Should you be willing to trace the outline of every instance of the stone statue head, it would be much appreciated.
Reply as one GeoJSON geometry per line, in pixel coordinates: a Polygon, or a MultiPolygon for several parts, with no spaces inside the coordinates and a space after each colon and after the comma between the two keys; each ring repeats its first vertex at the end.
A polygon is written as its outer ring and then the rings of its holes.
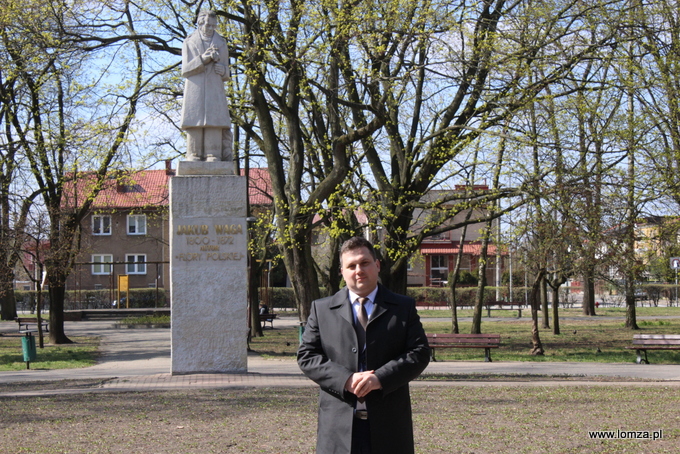
{"type": "Polygon", "coordinates": [[[208,38],[212,37],[214,33],[217,26],[217,16],[215,11],[207,10],[200,10],[197,20],[197,25],[200,32],[202,36],[208,38]]]}

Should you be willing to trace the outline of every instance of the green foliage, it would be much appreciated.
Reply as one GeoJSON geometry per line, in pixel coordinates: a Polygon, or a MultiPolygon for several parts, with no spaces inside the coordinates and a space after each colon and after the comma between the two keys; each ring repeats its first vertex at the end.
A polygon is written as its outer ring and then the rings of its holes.
{"type": "MultiPolygon", "coordinates": [[[[520,287],[525,285],[523,272],[516,270],[513,273],[512,281],[513,287],[520,287]]],[[[501,283],[504,285],[508,285],[510,281],[510,272],[507,270],[503,272],[501,278],[501,283]]]]}
{"type": "MultiPolygon", "coordinates": [[[[71,290],[66,292],[64,303],[64,310],[87,309],[94,309],[111,308],[113,301],[117,299],[117,293],[108,289],[100,290],[83,290],[77,291],[71,290]]],[[[135,288],[129,290],[129,295],[123,295],[126,299],[123,303],[123,307],[138,308],[169,307],[169,291],[162,289],[157,290],[153,288],[135,288]]],[[[33,291],[15,291],[15,297],[17,304],[17,308],[22,311],[31,311],[35,310],[37,298],[37,292],[33,291]]],[[[43,304],[43,309],[48,308],[50,303],[48,292],[42,292],[43,304]]]]}
{"type": "MultiPolygon", "coordinates": [[[[295,297],[293,289],[289,287],[271,287],[267,289],[269,296],[269,308],[297,309],[295,297]]],[[[264,300],[263,288],[260,288],[260,300],[264,300]]]]}
{"type": "MultiPolygon", "coordinates": [[[[451,306],[451,289],[438,287],[407,287],[407,296],[414,298],[419,306],[451,306]]],[[[473,307],[476,301],[477,287],[461,287],[456,289],[456,295],[457,307],[473,307]]],[[[486,287],[484,294],[484,301],[496,301],[496,287],[486,287]]],[[[508,288],[500,288],[501,300],[508,300],[508,288]]],[[[513,290],[514,301],[518,300],[517,295],[523,292],[523,288],[517,288],[513,290]]]]}
{"type": "MultiPolygon", "coordinates": [[[[458,272],[458,278],[455,282],[457,285],[461,285],[465,286],[467,285],[474,286],[478,284],[478,279],[476,275],[466,270],[458,272]]],[[[454,272],[453,271],[449,274],[448,279],[449,285],[452,285],[454,282],[454,272]]]]}
{"type": "Polygon", "coordinates": [[[134,317],[127,317],[120,320],[119,324],[142,325],[169,325],[171,322],[171,316],[163,314],[158,314],[156,315],[149,315],[134,317]]]}

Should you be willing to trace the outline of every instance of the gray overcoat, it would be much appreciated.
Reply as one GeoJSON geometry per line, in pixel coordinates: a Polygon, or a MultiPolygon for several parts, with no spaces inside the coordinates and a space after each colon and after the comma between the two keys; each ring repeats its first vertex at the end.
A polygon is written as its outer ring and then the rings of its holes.
{"type": "MultiPolygon", "coordinates": [[[[373,454],[409,454],[414,452],[413,432],[409,388],[408,383],[419,375],[427,366],[430,356],[429,346],[412,298],[396,294],[379,285],[374,308],[366,330],[366,361],[369,370],[374,370],[384,388],[367,395],[366,402],[370,423],[373,454]]],[[[304,374],[320,386],[317,444],[317,454],[348,454],[351,450],[351,438],[354,407],[356,396],[344,390],[345,382],[358,368],[359,347],[354,328],[353,314],[346,287],[333,296],[314,301],[309,316],[298,352],[298,363],[304,374]]]]}
{"type": "Polygon", "coordinates": [[[225,90],[224,82],[229,79],[228,63],[229,61],[227,45],[225,39],[215,32],[210,43],[203,42],[198,29],[183,42],[182,59],[182,76],[186,78],[183,99],[181,123],[180,127],[184,129],[198,127],[214,127],[231,128],[231,122],[225,90]],[[217,49],[220,56],[220,62],[228,67],[225,76],[218,75],[214,70],[214,61],[204,65],[200,56],[207,50],[210,44],[214,45],[217,49]]]}

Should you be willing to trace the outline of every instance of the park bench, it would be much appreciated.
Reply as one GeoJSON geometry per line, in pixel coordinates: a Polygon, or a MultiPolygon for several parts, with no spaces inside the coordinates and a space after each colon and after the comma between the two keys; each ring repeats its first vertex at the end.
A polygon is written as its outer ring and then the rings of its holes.
{"type": "Polygon", "coordinates": [[[499,348],[500,344],[500,334],[426,334],[431,351],[431,360],[436,362],[435,353],[436,348],[483,348],[485,351],[485,362],[491,362],[490,348],[499,348]]]}
{"type": "Polygon", "coordinates": [[[642,363],[649,364],[647,356],[647,350],[680,350],[680,335],[647,334],[635,334],[633,337],[633,345],[625,348],[630,349],[635,349],[637,354],[636,363],[640,364],[642,363]]]}
{"type": "Polygon", "coordinates": [[[524,306],[524,302],[518,302],[496,301],[491,301],[489,302],[485,302],[484,305],[486,308],[488,317],[491,317],[491,310],[518,310],[518,317],[516,318],[521,318],[522,307],[524,306]]]}
{"type": "MultiPolygon", "coordinates": [[[[19,325],[19,332],[25,331],[29,331],[31,326],[35,326],[36,331],[37,329],[37,318],[31,317],[16,317],[15,320],[19,325]]],[[[41,320],[41,324],[45,332],[49,332],[48,328],[49,324],[47,320],[41,320]]]]}
{"type": "Polygon", "coordinates": [[[261,323],[263,328],[265,328],[267,322],[270,323],[271,328],[273,329],[273,320],[277,318],[277,314],[271,313],[267,313],[265,314],[259,314],[259,318],[260,322],[261,323]]]}

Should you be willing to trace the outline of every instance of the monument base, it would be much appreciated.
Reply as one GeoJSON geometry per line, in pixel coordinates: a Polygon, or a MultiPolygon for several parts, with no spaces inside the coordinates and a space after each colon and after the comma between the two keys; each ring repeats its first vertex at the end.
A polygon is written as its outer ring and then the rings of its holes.
{"type": "MultiPolygon", "coordinates": [[[[186,174],[173,177],[170,181],[170,248],[172,319],[171,365],[173,374],[247,372],[247,271],[246,177],[230,175],[212,175],[190,176],[186,174]]],[[[214,165],[216,163],[180,162],[179,168],[189,169],[194,164],[214,165]]]]}

